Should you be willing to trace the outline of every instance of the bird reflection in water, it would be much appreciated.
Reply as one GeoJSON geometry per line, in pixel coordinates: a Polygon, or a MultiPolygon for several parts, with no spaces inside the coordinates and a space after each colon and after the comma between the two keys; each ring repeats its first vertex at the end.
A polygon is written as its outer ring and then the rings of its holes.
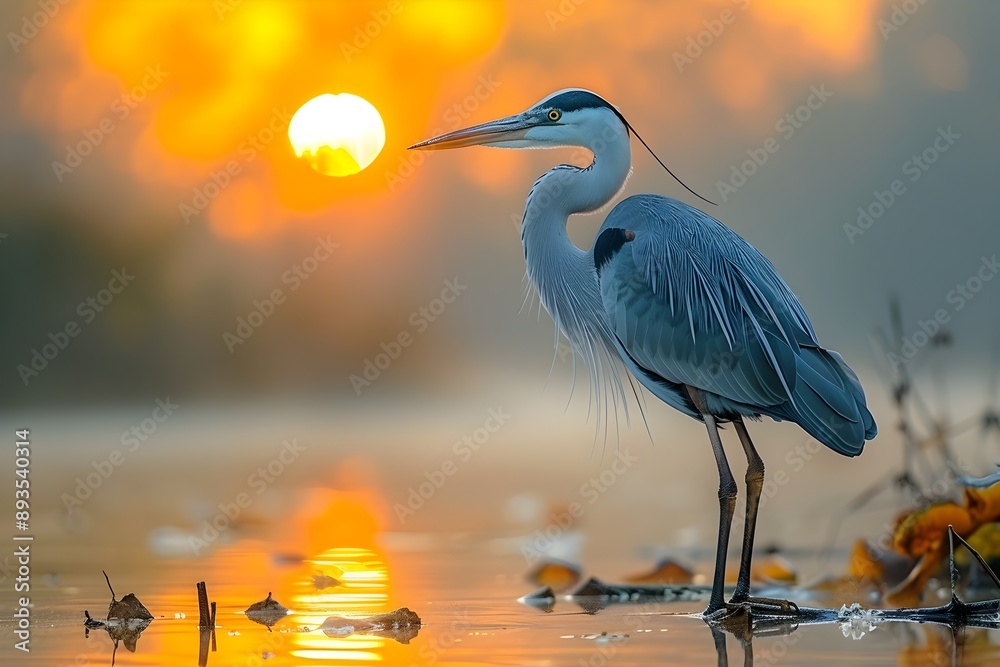
{"type": "MultiPolygon", "coordinates": [[[[976,667],[996,664],[1000,656],[1000,646],[990,642],[989,629],[1000,627],[1000,622],[965,626],[961,625],[924,624],[918,627],[913,623],[902,621],[889,621],[859,629],[856,623],[840,622],[845,639],[857,641],[876,628],[883,632],[888,632],[898,637],[900,646],[896,663],[901,667],[922,667],[930,664],[939,667],[976,667]],[[920,642],[920,634],[924,634],[924,640],[920,642]]],[[[754,618],[751,612],[745,611],[731,615],[721,622],[708,622],[717,654],[719,667],[729,667],[730,663],[726,636],[732,635],[738,640],[743,652],[743,666],[750,667],[755,664],[755,658],[761,664],[771,664],[787,655],[799,639],[793,634],[803,625],[823,624],[837,621],[803,621],[791,618],[754,618]],[[776,639],[765,644],[765,650],[754,653],[754,639],[776,639]]],[[[733,665],[739,664],[734,658],[733,665]]]]}

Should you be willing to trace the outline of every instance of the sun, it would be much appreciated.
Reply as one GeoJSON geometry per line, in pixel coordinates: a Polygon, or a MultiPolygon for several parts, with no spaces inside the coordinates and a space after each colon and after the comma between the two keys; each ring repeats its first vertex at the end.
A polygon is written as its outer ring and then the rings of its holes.
{"type": "Polygon", "coordinates": [[[380,153],[385,143],[385,129],[381,116],[373,105],[361,97],[347,93],[335,94],[322,94],[306,102],[293,115],[288,128],[289,139],[296,155],[306,160],[317,172],[330,176],[342,177],[358,173],[370,165],[380,153]]]}

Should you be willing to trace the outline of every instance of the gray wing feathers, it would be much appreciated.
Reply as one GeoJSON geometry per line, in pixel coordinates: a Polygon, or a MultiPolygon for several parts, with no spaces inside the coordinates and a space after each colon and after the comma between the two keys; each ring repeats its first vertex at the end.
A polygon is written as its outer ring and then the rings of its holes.
{"type": "Polygon", "coordinates": [[[785,418],[795,421],[820,441],[843,454],[854,456],[861,453],[865,441],[874,438],[877,432],[873,417],[866,407],[864,394],[855,375],[840,358],[838,354],[818,347],[803,347],[800,354],[796,359],[798,380],[795,406],[784,411],[785,418]]]}
{"type": "Polygon", "coordinates": [[[838,354],[821,349],[804,309],[767,259],[734,232],[710,216],[679,201],[653,195],[640,195],[624,199],[609,215],[602,228],[621,228],[636,232],[634,240],[625,244],[604,269],[600,276],[602,298],[611,323],[624,348],[637,363],[673,383],[691,385],[721,397],[733,411],[743,414],[760,414],[796,421],[821,441],[844,454],[856,454],[875,431],[875,423],[867,409],[860,383],[838,354]]]}
{"type": "Polygon", "coordinates": [[[619,226],[636,231],[636,239],[624,247],[602,274],[602,295],[609,315],[625,347],[639,363],[674,382],[688,384],[752,405],[776,405],[789,400],[795,377],[785,369],[794,368],[788,337],[782,324],[756,286],[747,282],[735,264],[741,256],[740,239],[733,233],[720,237],[713,232],[727,229],[704,214],[702,220],[674,215],[665,219],[657,203],[671,200],[641,196],[627,199],[608,216],[605,226],[619,226]]]}

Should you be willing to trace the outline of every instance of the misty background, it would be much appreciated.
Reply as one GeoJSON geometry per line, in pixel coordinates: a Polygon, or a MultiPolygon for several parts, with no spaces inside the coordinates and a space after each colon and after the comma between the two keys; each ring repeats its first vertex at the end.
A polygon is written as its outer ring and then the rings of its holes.
{"type": "MultiPolygon", "coordinates": [[[[885,357],[872,349],[872,335],[889,326],[888,301],[898,295],[908,341],[942,310],[954,343],[942,350],[921,344],[908,365],[938,411],[958,420],[979,414],[996,399],[1000,287],[990,263],[1000,249],[1000,227],[994,210],[1000,81],[995,2],[936,3],[834,2],[407,2],[382,25],[384,3],[244,3],[222,16],[208,3],[78,1],[61,7],[32,38],[6,40],[0,70],[5,101],[0,110],[0,304],[0,424],[32,427],[40,443],[37,468],[47,526],[73,546],[61,496],[166,397],[182,406],[87,506],[93,517],[126,516],[121,497],[141,490],[147,500],[140,526],[197,525],[191,502],[212,505],[240,488],[253,461],[267,460],[290,433],[310,443],[311,462],[281,480],[287,493],[312,485],[371,486],[381,493],[377,513],[385,531],[435,531],[493,525],[527,533],[552,505],[576,497],[580,484],[609,464],[616,448],[629,448],[643,460],[586,520],[621,541],[593,547],[620,554],[648,544],[711,545],[716,524],[691,512],[714,512],[715,476],[702,427],[645,397],[653,448],[633,404],[631,424],[596,434],[584,377],[573,378],[571,355],[553,347],[553,324],[526,290],[518,226],[527,190],[544,169],[580,156],[569,150],[514,152],[483,148],[414,156],[404,148],[434,133],[509,115],[562,87],[589,87],[616,104],[654,150],[688,185],[720,205],[710,211],[767,255],[801,300],[824,345],[841,352],[861,377],[881,431],[859,463],[821,450],[763,515],[761,540],[804,541],[850,498],[901,460],[885,357]],[[292,111],[315,94],[346,91],[367,97],[382,113],[388,137],[384,151],[364,173],[338,180],[316,174],[295,158],[281,132],[248,153],[246,146],[283,108],[292,111]],[[392,509],[499,406],[514,416],[426,509],[402,525],[392,509]],[[285,298],[244,341],[226,342],[239,326],[277,288],[285,298]],[[69,171],[61,168],[89,131],[101,141],[69,171]],[[337,246],[307,277],[294,271],[324,243],[337,246]],[[396,356],[366,385],[355,381],[388,347],[396,356]],[[117,270],[135,276],[117,293],[103,293],[117,270]],[[450,282],[463,286],[451,303],[436,303],[450,282]],[[228,180],[218,175],[235,159],[241,172],[228,180]],[[32,360],[65,342],[52,359],[32,360]]],[[[778,471],[807,436],[792,426],[766,423],[753,429],[765,461],[778,471]]],[[[692,200],[635,142],[633,174],[624,193],[655,192],[692,200]]],[[[999,451],[976,432],[957,443],[970,471],[986,474],[999,451]]],[[[0,25],[20,36],[37,2],[4,2],[0,25]]],[[[587,248],[604,213],[571,219],[572,238],[587,248]]],[[[284,515],[290,501],[258,508],[269,521],[284,515]]],[[[873,513],[855,533],[879,526],[889,515],[873,513]]]]}

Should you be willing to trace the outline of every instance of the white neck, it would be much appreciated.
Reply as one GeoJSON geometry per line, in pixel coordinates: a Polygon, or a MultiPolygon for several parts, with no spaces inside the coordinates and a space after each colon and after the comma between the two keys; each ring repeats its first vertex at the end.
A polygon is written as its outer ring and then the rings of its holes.
{"type": "Polygon", "coordinates": [[[542,302],[562,332],[582,354],[596,340],[606,340],[609,333],[599,292],[596,271],[591,253],[582,251],[573,244],[566,231],[569,215],[597,210],[609,202],[623,187],[631,170],[631,153],[628,134],[624,126],[607,124],[606,139],[597,139],[588,148],[594,153],[594,162],[585,169],[560,164],[537,180],[528,197],[522,229],[522,239],[529,278],[539,293],[542,302]]]}

